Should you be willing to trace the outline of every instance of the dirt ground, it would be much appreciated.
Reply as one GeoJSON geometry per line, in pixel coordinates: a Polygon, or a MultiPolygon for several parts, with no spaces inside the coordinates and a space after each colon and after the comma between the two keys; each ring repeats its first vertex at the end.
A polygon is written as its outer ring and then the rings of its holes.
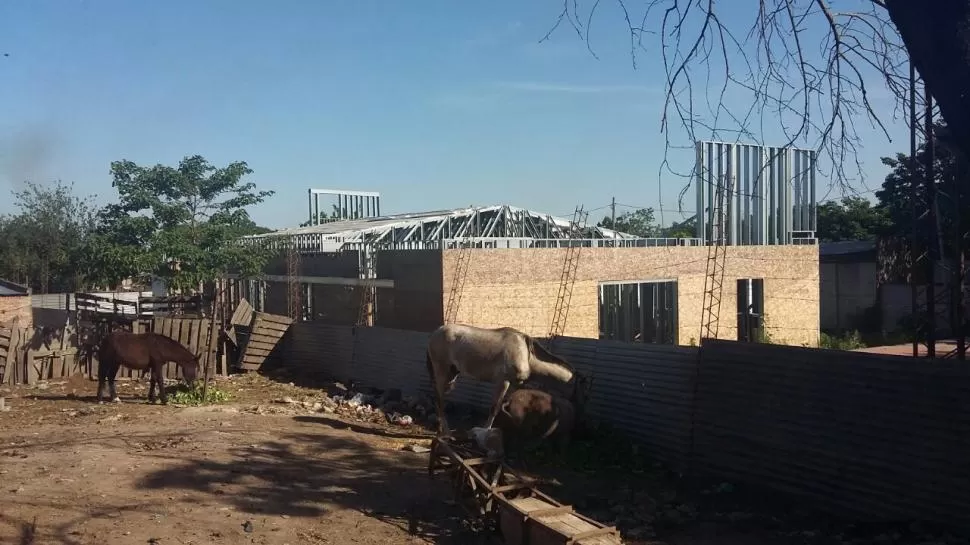
{"type": "MultiPolygon", "coordinates": [[[[233,394],[229,403],[199,407],[147,405],[147,381],[117,382],[123,403],[98,405],[92,400],[97,384],[81,377],[29,387],[0,388],[9,409],[0,413],[0,543],[84,545],[123,544],[319,544],[494,543],[494,539],[472,533],[467,529],[444,481],[427,477],[427,454],[411,452],[409,447],[430,445],[431,432],[418,425],[405,426],[365,424],[307,408],[324,393],[251,375],[218,381],[218,387],[233,394]]],[[[684,545],[719,545],[783,543],[886,543],[885,539],[851,541],[845,536],[784,526],[775,515],[754,515],[734,506],[714,505],[707,510],[719,516],[699,517],[705,507],[681,502],[657,472],[600,472],[586,475],[561,469],[550,473],[565,484],[549,492],[605,523],[619,523],[630,543],[684,545]]]]}

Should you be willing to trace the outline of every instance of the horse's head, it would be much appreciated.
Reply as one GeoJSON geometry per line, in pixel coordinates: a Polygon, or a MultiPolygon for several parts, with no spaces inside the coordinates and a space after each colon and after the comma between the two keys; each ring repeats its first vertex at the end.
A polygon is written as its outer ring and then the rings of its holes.
{"type": "Polygon", "coordinates": [[[183,364],[182,367],[182,373],[187,383],[191,386],[197,378],[200,365],[200,356],[196,354],[191,361],[183,364]]]}

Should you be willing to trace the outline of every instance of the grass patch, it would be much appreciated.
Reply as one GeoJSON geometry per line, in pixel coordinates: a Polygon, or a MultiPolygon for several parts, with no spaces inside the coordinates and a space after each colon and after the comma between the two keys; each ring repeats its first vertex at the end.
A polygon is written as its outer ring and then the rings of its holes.
{"type": "Polygon", "coordinates": [[[820,333],[819,344],[819,348],[841,350],[854,350],[867,347],[859,331],[852,331],[837,335],[832,335],[824,333],[820,333]]]}
{"type": "Polygon", "coordinates": [[[167,391],[169,398],[172,403],[183,405],[199,405],[215,403],[223,403],[229,401],[232,397],[230,393],[220,389],[210,383],[203,398],[203,382],[197,382],[191,387],[184,383],[168,388],[167,391]]]}

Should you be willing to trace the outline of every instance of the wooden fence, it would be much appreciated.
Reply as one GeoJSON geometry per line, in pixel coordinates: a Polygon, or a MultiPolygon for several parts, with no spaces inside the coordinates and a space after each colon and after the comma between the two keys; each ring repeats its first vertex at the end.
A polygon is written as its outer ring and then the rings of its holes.
{"type": "MultiPolygon", "coordinates": [[[[98,362],[96,357],[88,357],[79,349],[76,331],[70,327],[60,329],[53,336],[49,347],[44,344],[39,329],[15,328],[0,326],[0,384],[33,384],[41,380],[59,379],[77,375],[86,375],[91,378],[97,378],[98,362]]],[[[157,318],[153,320],[134,322],[133,329],[139,332],[150,330],[173,338],[200,356],[200,365],[209,365],[213,374],[226,374],[226,370],[218,349],[218,329],[213,333],[212,320],[193,318],[157,318]]],[[[176,364],[168,363],[164,370],[166,378],[179,378],[180,373],[176,364]]],[[[118,378],[130,378],[137,374],[123,366],[118,374],[118,378]]]]}
{"type": "MultiPolygon", "coordinates": [[[[849,513],[868,520],[928,520],[970,530],[970,463],[970,365],[950,360],[929,360],[861,353],[721,341],[705,341],[700,349],[567,338],[558,339],[555,351],[594,378],[588,414],[621,429],[645,446],[645,453],[682,469],[786,492],[837,514],[849,513]]],[[[305,374],[356,382],[380,388],[398,388],[410,396],[431,394],[424,358],[429,334],[380,328],[353,328],[302,322],[291,325],[281,348],[285,365],[305,374]]],[[[469,404],[484,409],[490,401],[488,384],[460,378],[448,402],[469,404]]]]}

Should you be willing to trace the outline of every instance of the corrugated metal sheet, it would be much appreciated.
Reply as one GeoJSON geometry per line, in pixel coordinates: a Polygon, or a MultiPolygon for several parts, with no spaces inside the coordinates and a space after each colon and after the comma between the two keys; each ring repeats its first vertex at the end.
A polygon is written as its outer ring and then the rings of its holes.
{"type": "Polygon", "coordinates": [[[384,389],[397,388],[407,395],[415,395],[422,391],[430,391],[429,377],[425,362],[425,355],[428,339],[428,333],[373,327],[365,327],[356,329],[356,334],[351,376],[360,384],[384,389]]]}
{"type": "Polygon", "coordinates": [[[970,366],[962,363],[779,346],[705,340],[698,383],[694,458],[698,467],[729,479],[752,482],[817,501],[823,507],[876,519],[917,519],[970,526],[966,514],[970,504],[970,366]]]}
{"type": "Polygon", "coordinates": [[[589,417],[612,425],[648,447],[651,455],[677,465],[682,464],[688,454],[693,373],[698,361],[698,348],[562,337],[556,340],[555,352],[565,358],[579,371],[594,377],[587,410],[589,417]]]}
{"type": "Polygon", "coordinates": [[[346,381],[350,376],[351,363],[354,346],[353,327],[335,326],[312,321],[293,323],[283,340],[282,352],[286,366],[299,368],[309,376],[346,381]]]}

